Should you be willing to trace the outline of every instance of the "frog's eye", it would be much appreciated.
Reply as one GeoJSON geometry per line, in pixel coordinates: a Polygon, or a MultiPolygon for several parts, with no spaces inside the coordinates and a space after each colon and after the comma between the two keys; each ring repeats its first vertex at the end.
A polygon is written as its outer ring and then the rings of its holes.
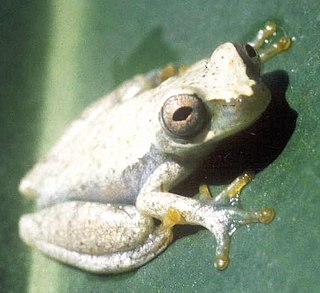
{"type": "Polygon", "coordinates": [[[260,71],[261,61],[259,55],[256,51],[251,45],[247,44],[234,44],[235,47],[240,56],[244,62],[247,68],[247,73],[250,78],[255,79],[260,76],[260,71]]]}
{"type": "Polygon", "coordinates": [[[246,52],[249,57],[252,58],[256,57],[257,55],[256,51],[251,45],[247,44],[246,43],[245,48],[246,52]]]}
{"type": "Polygon", "coordinates": [[[205,107],[201,99],[194,94],[182,94],[178,95],[172,96],[166,100],[162,108],[160,113],[163,124],[166,129],[171,133],[176,136],[184,138],[194,136],[201,132],[205,126],[207,119],[207,112],[205,107]]]}

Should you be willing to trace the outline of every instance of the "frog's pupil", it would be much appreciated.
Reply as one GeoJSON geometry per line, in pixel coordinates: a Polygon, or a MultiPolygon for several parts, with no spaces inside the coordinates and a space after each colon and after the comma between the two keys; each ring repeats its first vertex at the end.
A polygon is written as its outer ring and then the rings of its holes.
{"type": "Polygon", "coordinates": [[[174,112],[173,117],[172,116],[173,121],[183,121],[187,119],[192,112],[194,110],[190,107],[181,107],[174,112]]]}

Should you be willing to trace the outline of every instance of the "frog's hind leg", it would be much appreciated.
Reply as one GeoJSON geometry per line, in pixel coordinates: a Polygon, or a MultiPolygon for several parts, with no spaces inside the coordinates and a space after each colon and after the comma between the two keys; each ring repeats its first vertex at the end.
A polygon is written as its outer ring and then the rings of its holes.
{"type": "MultiPolygon", "coordinates": [[[[172,239],[171,224],[161,225],[154,227],[153,219],[145,216],[138,212],[134,206],[115,206],[89,202],[74,202],[62,203],[42,210],[36,213],[25,215],[21,218],[19,225],[21,238],[28,244],[38,249],[49,256],[70,265],[92,272],[102,274],[109,274],[127,271],[141,266],[155,257],[168,246],[172,239]]],[[[169,218],[175,218],[169,215],[167,223],[171,223],[169,218]]]]}

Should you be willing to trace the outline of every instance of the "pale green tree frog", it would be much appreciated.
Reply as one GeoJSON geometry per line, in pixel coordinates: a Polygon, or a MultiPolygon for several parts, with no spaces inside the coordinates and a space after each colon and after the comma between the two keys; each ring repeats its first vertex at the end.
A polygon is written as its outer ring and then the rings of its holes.
{"type": "Polygon", "coordinates": [[[27,196],[36,197],[39,211],[21,216],[19,226],[20,236],[25,242],[57,260],[88,271],[99,273],[118,273],[138,267],[151,260],[167,247],[172,240],[172,227],[177,224],[201,225],[212,232],[216,240],[216,267],[221,270],[226,268],[229,262],[228,254],[231,234],[241,225],[256,222],[269,223],[275,214],[272,209],[250,212],[241,208],[236,200],[242,187],[250,181],[250,176],[244,173],[216,197],[211,197],[207,187],[201,185],[199,197],[186,197],[170,192],[179,182],[185,179],[214,148],[218,142],[239,132],[254,122],[264,112],[270,100],[270,92],[260,79],[260,66],[263,61],[290,47],[289,37],[282,37],[277,43],[265,50],[260,48],[264,42],[275,30],[275,24],[270,21],[250,44],[225,43],[216,48],[210,58],[202,60],[176,73],[171,66],[134,77],[89,107],[78,120],[74,121],[48,155],[34,166],[21,181],[20,191],[27,196]],[[160,224],[155,224],[154,218],[160,220],[160,224]]]}

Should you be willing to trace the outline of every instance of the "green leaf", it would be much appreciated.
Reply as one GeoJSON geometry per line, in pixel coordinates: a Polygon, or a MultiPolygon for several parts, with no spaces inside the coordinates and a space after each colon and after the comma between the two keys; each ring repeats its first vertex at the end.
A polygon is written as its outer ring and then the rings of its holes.
{"type": "Polygon", "coordinates": [[[319,35],[320,5],[318,0],[300,1],[171,1],[84,1],[3,1],[0,6],[1,65],[0,110],[0,196],[2,200],[0,207],[0,292],[254,292],[319,292],[320,228],[319,212],[320,202],[319,104],[320,42],[319,35]],[[230,156],[208,175],[213,191],[219,190],[216,184],[226,182],[245,167],[261,170],[254,181],[242,193],[242,205],[251,210],[269,206],[277,211],[277,218],[268,226],[256,225],[239,229],[233,237],[230,267],[222,273],[213,268],[215,240],[208,231],[201,229],[191,235],[179,238],[163,253],[145,266],[132,272],[111,276],[97,276],[63,265],[27,248],[18,238],[17,225],[20,215],[33,209],[32,204],[18,194],[17,188],[20,178],[49,148],[63,131],[64,127],[90,103],[133,75],[173,62],[181,65],[190,64],[211,53],[216,46],[227,41],[237,42],[250,40],[258,29],[269,19],[275,19],[296,39],[290,50],[267,63],[263,71],[285,70],[287,74],[272,75],[271,83],[275,96],[282,97],[287,77],[289,84],[285,94],[288,105],[283,101],[275,101],[274,109],[265,116],[258,134],[263,141],[246,139],[232,141],[213,161],[226,151],[230,156]],[[243,145],[244,155],[236,151],[238,143],[243,145]],[[272,123],[267,128],[264,123],[272,123]]]}

